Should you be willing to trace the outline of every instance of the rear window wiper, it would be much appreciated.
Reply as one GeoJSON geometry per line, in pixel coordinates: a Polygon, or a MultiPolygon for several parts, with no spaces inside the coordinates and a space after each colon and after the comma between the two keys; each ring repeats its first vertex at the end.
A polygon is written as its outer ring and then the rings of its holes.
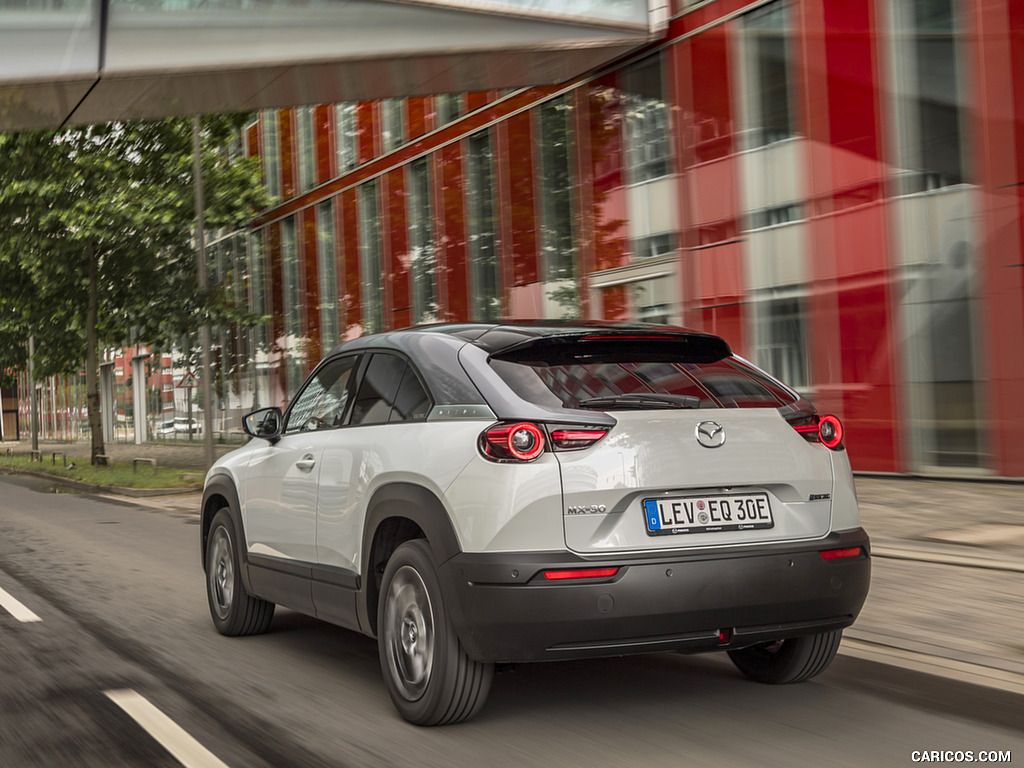
{"type": "Polygon", "coordinates": [[[578,401],[578,407],[585,408],[655,409],[676,408],[700,408],[700,398],[690,395],[681,395],[650,393],[633,393],[627,394],[589,398],[578,401]]]}

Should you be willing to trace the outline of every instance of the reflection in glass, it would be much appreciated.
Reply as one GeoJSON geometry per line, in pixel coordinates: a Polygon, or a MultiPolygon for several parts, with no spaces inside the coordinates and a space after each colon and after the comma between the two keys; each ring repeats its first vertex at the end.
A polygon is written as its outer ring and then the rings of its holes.
{"type": "Polygon", "coordinates": [[[355,103],[336,104],[335,112],[337,158],[339,173],[343,174],[352,169],[356,166],[357,153],[356,142],[356,122],[355,117],[356,107],[355,103]]]}
{"type": "Polygon", "coordinates": [[[660,55],[654,55],[625,70],[622,77],[623,98],[626,117],[627,157],[629,183],[636,184],[667,175],[670,171],[669,152],[668,110],[665,103],[662,76],[662,60],[660,55]]]}
{"type": "Polygon", "coordinates": [[[289,397],[294,395],[302,383],[303,378],[301,354],[302,326],[301,317],[302,293],[300,284],[298,252],[296,238],[296,227],[294,217],[289,217],[281,223],[281,233],[283,290],[287,391],[289,397]]]}
{"type": "MultiPolygon", "coordinates": [[[[541,265],[544,281],[574,280],[575,275],[575,255],[572,213],[572,189],[573,181],[570,162],[572,155],[571,106],[565,96],[544,103],[537,112],[539,127],[539,163],[540,231],[541,265]]],[[[576,302],[571,300],[567,308],[570,312],[575,308],[576,302]]]]}
{"type": "Polygon", "coordinates": [[[363,332],[368,334],[382,331],[384,326],[383,285],[381,259],[381,245],[377,182],[373,180],[364,184],[359,188],[358,207],[360,242],[359,241],[363,324],[363,332]]]}
{"type": "Polygon", "coordinates": [[[278,134],[278,112],[274,110],[268,110],[263,112],[262,126],[263,130],[263,137],[261,153],[263,161],[264,177],[268,193],[271,198],[279,199],[281,195],[281,181],[279,169],[279,160],[280,150],[278,134]]]}
{"type": "Polygon", "coordinates": [[[382,148],[385,153],[394,150],[403,143],[404,133],[404,121],[403,108],[405,103],[403,99],[392,98],[383,100],[380,103],[382,148]]]}
{"type": "Polygon", "coordinates": [[[297,150],[299,169],[299,186],[300,192],[304,192],[312,188],[315,184],[316,172],[314,107],[301,107],[296,109],[297,127],[297,150]]]}
{"type": "Polygon", "coordinates": [[[464,95],[460,93],[437,95],[434,100],[436,113],[437,127],[443,126],[459,118],[463,112],[463,107],[464,95]]]}
{"type": "Polygon", "coordinates": [[[793,68],[790,40],[793,34],[790,25],[790,10],[785,0],[776,0],[741,17],[741,53],[743,77],[747,85],[745,103],[747,147],[751,148],[769,144],[791,137],[794,132],[790,73],[793,68]]]}
{"type": "Polygon", "coordinates": [[[489,131],[483,131],[468,138],[468,173],[467,198],[469,218],[468,225],[470,260],[470,274],[472,289],[472,319],[486,321],[497,320],[501,315],[501,301],[497,254],[498,239],[494,200],[494,180],[492,148],[489,131]]]}
{"type": "Polygon", "coordinates": [[[334,237],[334,220],[333,201],[329,200],[317,206],[317,235],[320,333],[322,354],[326,353],[339,343],[338,300],[336,260],[334,237]]]}
{"type": "Polygon", "coordinates": [[[433,322],[438,316],[436,289],[436,267],[430,187],[429,159],[422,158],[408,165],[408,207],[407,211],[411,284],[412,318],[414,323],[433,322]]]}

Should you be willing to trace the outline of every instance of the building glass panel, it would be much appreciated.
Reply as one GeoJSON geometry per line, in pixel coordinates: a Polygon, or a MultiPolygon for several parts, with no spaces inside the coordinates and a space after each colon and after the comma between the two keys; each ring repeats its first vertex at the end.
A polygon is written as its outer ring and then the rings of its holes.
{"type": "Polygon", "coordinates": [[[667,175],[670,171],[669,148],[668,111],[664,95],[661,54],[656,54],[627,69],[622,76],[623,102],[626,120],[628,183],[636,184],[667,175]]]}
{"type": "Polygon", "coordinates": [[[742,75],[748,83],[745,106],[747,115],[746,144],[748,148],[767,145],[791,137],[795,131],[792,110],[792,74],[794,70],[792,49],[791,10],[786,0],[776,0],[742,16],[740,42],[743,64],[742,75]]]}
{"type": "MultiPolygon", "coordinates": [[[[252,396],[252,406],[254,410],[268,403],[270,398],[270,374],[268,360],[269,334],[269,320],[261,320],[250,331],[250,347],[254,364],[251,382],[252,396]]],[[[266,290],[266,270],[265,229],[260,229],[253,232],[250,238],[249,255],[250,278],[249,283],[249,302],[250,310],[259,317],[265,317],[268,313],[266,290]]]]}
{"type": "Polygon", "coordinates": [[[301,107],[296,110],[297,130],[297,146],[300,192],[309,191],[316,183],[316,150],[314,107],[301,107]]]}
{"type": "Polygon", "coordinates": [[[438,318],[436,270],[433,217],[430,188],[431,181],[428,158],[422,158],[408,165],[408,228],[411,289],[412,321],[416,323],[432,322],[438,318]]]}
{"type": "Polygon", "coordinates": [[[303,367],[302,352],[303,348],[302,299],[298,250],[296,238],[296,223],[294,217],[289,217],[281,223],[281,248],[283,291],[283,316],[284,322],[287,396],[292,398],[303,381],[303,367]]]}
{"type": "Polygon", "coordinates": [[[977,259],[980,244],[975,231],[976,209],[982,204],[976,187],[969,184],[963,154],[966,147],[963,119],[971,104],[961,84],[965,79],[962,34],[953,0],[897,0],[890,5],[894,128],[897,162],[893,186],[898,195],[891,204],[895,214],[902,285],[901,302],[908,409],[911,431],[911,460],[919,470],[983,467],[986,462],[981,420],[981,386],[976,335],[977,259]]]}
{"type": "Polygon", "coordinates": [[[351,103],[336,104],[335,110],[336,142],[337,161],[339,173],[343,174],[353,169],[357,164],[356,104],[351,103]]]}
{"type": "Polygon", "coordinates": [[[364,183],[359,189],[358,211],[360,238],[359,246],[360,258],[362,313],[363,333],[377,333],[384,329],[384,303],[381,252],[380,218],[378,200],[378,186],[376,180],[364,183]]]}
{"type": "Polygon", "coordinates": [[[274,110],[265,110],[263,114],[263,144],[262,151],[264,178],[268,193],[275,200],[281,198],[281,182],[279,158],[280,154],[280,148],[278,124],[278,112],[274,110]]]}
{"type": "Polygon", "coordinates": [[[497,221],[494,198],[494,161],[489,131],[483,131],[470,137],[467,142],[468,180],[467,191],[468,227],[471,290],[472,294],[471,319],[487,321],[500,319],[502,307],[497,259],[498,242],[497,221]]]}
{"type": "Polygon", "coordinates": [[[404,142],[404,100],[396,98],[382,100],[380,103],[382,148],[385,153],[397,148],[404,142]]]}
{"type": "Polygon", "coordinates": [[[460,93],[450,93],[435,96],[436,127],[441,127],[456,120],[463,114],[464,94],[460,93]]]}
{"type": "Polygon", "coordinates": [[[537,113],[539,128],[539,193],[541,213],[541,244],[543,279],[549,282],[575,279],[576,274],[573,223],[573,177],[570,164],[573,151],[571,128],[571,105],[565,96],[542,104],[537,113]]]}
{"type": "Polygon", "coordinates": [[[333,199],[317,205],[317,242],[319,297],[320,301],[319,310],[321,342],[321,351],[325,354],[339,343],[338,301],[337,280],[337,258],[335,246],[335,237],[333,199]]]}

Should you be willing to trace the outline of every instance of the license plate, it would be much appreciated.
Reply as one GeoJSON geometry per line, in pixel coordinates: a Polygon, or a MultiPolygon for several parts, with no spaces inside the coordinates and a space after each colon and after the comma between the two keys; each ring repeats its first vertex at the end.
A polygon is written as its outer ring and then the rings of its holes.
{"type": "Polygon", "coordinates": [[[772,528],[774,523],[767,493],[753,493],[647,499],[643,501],[648,535],[684,534],[707,533],[772,528]]]}

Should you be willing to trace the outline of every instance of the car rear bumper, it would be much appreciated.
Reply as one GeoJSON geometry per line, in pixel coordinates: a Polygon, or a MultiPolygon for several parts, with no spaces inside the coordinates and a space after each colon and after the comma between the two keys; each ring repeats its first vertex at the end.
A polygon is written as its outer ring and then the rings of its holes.
{"type": "Polygon", "coordinates": [[[522,553],[463,553],[446,562],[439,571],[456,629],[469,655],[478,660],[502,662],[566,659],[660,651],[699,652],[740,648],[760,642],[844,628],[853,623],[867,595],[870,579],[870,543],[863,529],[835,533],[816,541],[701,552],[585,559],[568,552],[522,553]],[[619,567],[612,578],[549,582],[543,571],[603,567],[619,567]],[[859,556],[825,560],[821,551],[861,547],[859,556]]]}

